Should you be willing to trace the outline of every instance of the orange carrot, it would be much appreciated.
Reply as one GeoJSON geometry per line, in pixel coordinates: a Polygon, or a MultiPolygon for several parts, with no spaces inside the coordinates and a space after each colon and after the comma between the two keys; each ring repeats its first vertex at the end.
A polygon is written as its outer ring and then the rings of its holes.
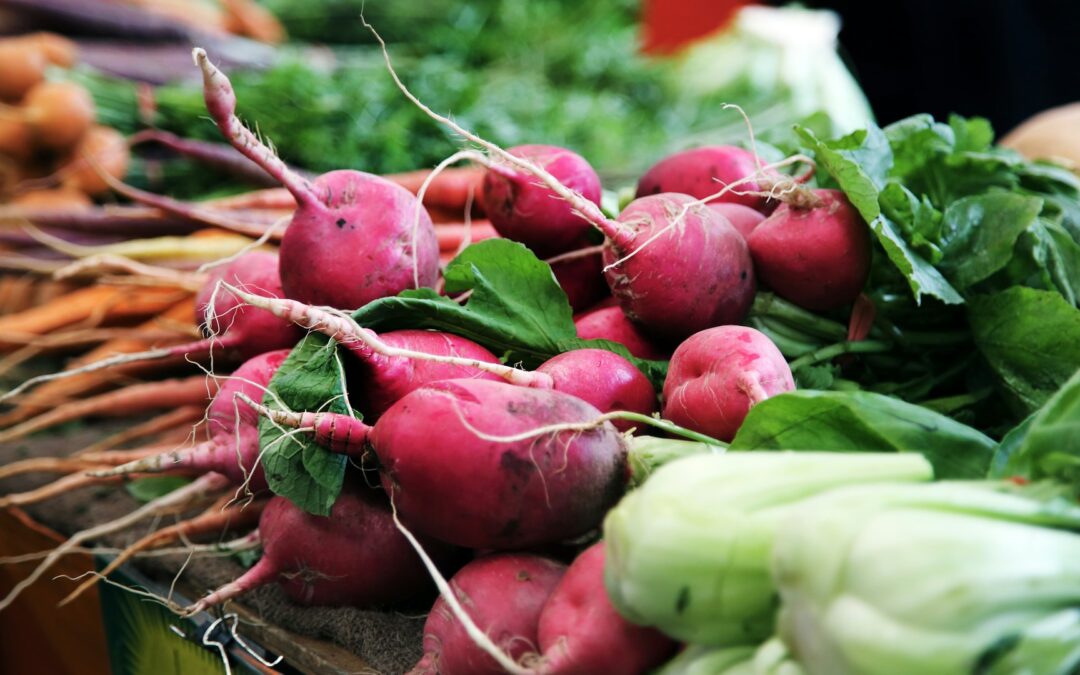
{"type": "MultiPolygon", "coordinates": [[[[165,366],[175,365],[176,361],[149,361],[129,364],[112,369],[81,374],[73,377],[45,383],[21,399],[18,407],[0,416],[0,426],[15,424],[52,407],[60,402],[102,389],[116,382],[122,382],[134,375],[155,372],[165,366]]],[[[70,363],[68,368],[74,368],[117,354],[141,352],[162,345],[135,338],[120,338],[103,344],[70,363]]],[[[194,300],[190,298],[174,305],[160,315],[138,327],[145,329],[151,329],[172,324],[194,328],[194,300]]],[[[187,340],[186,336],[166,342],[176,344],[187,340]]]]}
{"type": "MultiPolygon", "coordinates": [[[[425,194],[424,205],[455,211],[460,215],[469,199],[470,188],[472,190],[474,204],[478,204],[485,169],[472,167],[448,168],[441,172],[429,185],[425,194]]],[[[414,194],[418,192],[422,184],[431,172],[427,169],[409,172],[385,175],[386,178],[404,187],[414,194]]]]}
{"type": "Polygon", "coordinates": [[[238,35],[246,36],[259,41],[271,44],[277,44],[284,41],[286,37],[284,28],[274,15],[266,9],[251,0],[222,0],[222,6],[225,12],[225,26],[228,31],[238,35]]]}
{"type": "Polygon", "coordinates": [[[437,224],[435,229],[440,252],[456,252],[465,241],[475,242],[500,236],[487,220],[473,222],[470,227],[460,222],[455,223],[437,224]]]}
{"type": "Polygon", "coordinates": [[[137,384],[88,398],[61,404],[27,421],[0,432],[0,443],[13,441],[29,434],[67,422],[92,416],[119,417],[141,414],[150,410],[192,405],[206,406],[219,387],[217,379],[200,375],[189,377],[137,384]]]}
{"type": "Polygon", "coordinates": [[[123,179],[127,172],[130,159],[130,152],[126,140],[120,132],[106,126],[95,126],[90,128],[74,148],[64,165],[57,173],[64,186],[96,197],[109,191],[109,186],[99,173],[100,170],[117,179],[123,179]]]}
{"type": "Polygon", "coordinates": [[[208,200],[200,202],[200,205],[213,208],[234,210],[241,209],[254,209],[283,210],[292,211],[297,207],[294,197],[284,188],[267,188],[247,192],[231,196],[208,200]]]}
{"type": "Polygon", "coordinates": [[[17,41],[10,40],[0,43],[0,63],[4,64],[0,72],[0,99],[15,101],[22,98],[32,87],[43,81],[47,60],[39,50],[27,49],[17,41]]]}
{"type": "Polygon", "coordinates": [[[44,81],[36,85],[27,92],[20,109],[22,117],[34,130],[35,142],[42,147],[54,150],[64,150],[72,147],[87,133],[94,121],[96,114],[93,100],[86,89],[76,83],[44,81]]]}
{"type": "MultiPolygon", "coordinates": [[[[0,318],[0,336],[17,335],[42,335],[70,325],[100,317],[106,320],[122,320],[155,314],[172,306],[189,293],[171,288],[128,288],[108,286],[95,286],[78,290],[54,300],[46,304],[0,318]]],[[[17,346],[22,342],[5,341],[0,337],[0,350],[17,346]]]]}

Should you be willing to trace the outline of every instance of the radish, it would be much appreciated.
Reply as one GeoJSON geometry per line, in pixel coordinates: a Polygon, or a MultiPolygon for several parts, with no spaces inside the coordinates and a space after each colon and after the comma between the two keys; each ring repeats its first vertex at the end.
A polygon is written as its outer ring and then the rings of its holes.
{"type": "Polygon", "coordinates": [[[633,356],[643,359],[663,359],[667,356],[649,340],[618,306],[605,306],[584,313],[575,318],[574,322],[578,337],[585,339],[602,339],[623,344],[633,356]]]}
{"type": "Polygon", "coordinates": [[[439,540],[464,547],[484,549],[508,549],[556,542],[579,536],[595,528],[622,493],[630,475],[627,446],[622,436],[593,406],[569,394],[476,379],[440,381],[415,390],[394,404],[372,427],[344,414],[273,411],[242,396],[238,397],[280,425],[311,430],[318,442],[333,451],[361,458],[372,449],[379,460],[382,481],[405,525],[439,540]]]}
{"type": "Polygon", "coordinates": [[[259,458],[260,454],[258,425],[259,415],[249,407],[238,403],[235,399],[239,396],[260,402],[274,374],[288,355],[290,350],[276,350],[250,359],[238,368],[220,388],[208,410],[207,419],[208,440],[189,448],[150,456],[103,471],[92,472],[92,476],[103,477],[170,470],[219,473],[225,476],[235,485],[242,485],[254,492],[264,491],[268,487],[259,458]]]}
{"type": "Polygon", "coordinates": [[[286,296],[302,301],[348,309],[358,308],[377,298],[394,295],[408,288],[434,285],[438,272],[438,247],[431,219],[416,198],[407,190],[383,178],[357,171],[332,171],[310,182],[290,169],[241,124],[235,113],[236,98],[229,80],[208,59],[204,50],[195,48],[193,55],[203,73],[205,102],[210,115],[228,141],[287,188],[298,204],[281,243],[280,261],[281,280],[286,296]]]}
{"type": "Polygon", "coordinates": [[[487,150],[512,169],[532,175],[576,213],[608,238],[605,244],[606,280],[628,316],[662,339],[676,342],[704,328],[741,321],[751,305],[755,287],[749,252],[742,238],[726,220],[688,195],[665,193],[634,200],[615,220],[608,219],[596,204],[563,184],[548,171],[485,140],[424,105],[404,86],[393,69],[384,41],[367,25],[381,45],[388,71],[401,92],[426,115],[487,150]]]}
{"type": "Polygon", "coordinates": [[[183,357],[200,360],[213,355],[215,347],[231,357],[250,358],[265,352],[292,346],[299,340],[300,332],[291,322],[284,321],[263,310],[240,303],[231,295],[214,292],[220,283],[230,283],[249,289],[254,293],[279,295],[282,291],[276,268],[276,255],[266,252],[252,252],[241,255],[227,265],[214,271],[199,292],[196,305],[196,319],[211,336],[204,339],[169,347],[140,352],[122,354],[90,362],[77,368],[31,378],[0,396],[0,401],[6,400],[39,383],[56,380],[141,361],[183,357]]]}
{"type": "MultiPolygon", "coordinates": [[[[636,193],[637,197],[663,193],[679,193],[702,199],[715,193],[722,187],[751,177],[759,172],[759,166],[754,154],[747,150],[734,146],[717,145],[696,148],[676,153],[663,159],[653,166],[640,178],[636,193]]],[[[758,210],[765,207],[767,199],[759,194],[738,194],[738,192],[761,193],[764,187],[759,181],[752,180],[739,183],[736,191],[730,191],[717,200],[738,204],[758,210]]]]}
{"type": "Polygon", "coordinates": [[[545,260],[550,265],[557,282],[566,294],[569,303],[573,311],[579,312],[592,306],[610,293],[602,272],[602,247],[596,246],[574,250],[545,260]]]}
{"type": "MultiPolygon", "coordinates": [[[[363,486],[347,486],[334,504],[328,517],[306,513],[281,496],[272,498],[260,516],[259,531],[264,550],[262,558],[242,576],[212,592],[187,608],[184,613],[190,616],[276,580],[292,600],[302,605],[372,607],[396,602],[410,597],[428,587],[427,572],[411,546],[394,525],[390,510],[373,491],[363,486]]],[[[427,540],[424,548],[435,551],[436,558],[447,558],[453,549],[427,540]]]]}
{"type": "Polygon", "coordinates": [[[647,672],[660,665],[674,652],[677,643],[655,629],[633,625],[618,614],[607,595],[604,583],[604,542],[597,542],[580,554],[569,567],[549,597],[540,614],[537,635],[542,657],[537,672],[546,675],[591,675],[598,672],[607,675],[636,675],[647,672]]]}
{"type": "MultiPolygon", "coordinates": [[[[574,213],[573,207],[543,185],[537,183],[534,176],[514,167],[491,164],[484,178],[481,200],[484,210],[495,228],[502,236],[524,244],[542,257],[564,252],[580,242],[590,228],[590,224],[574,213]]],[[[544,169],[562,184],[596,205],[600,204],[601,192],[600,179],[589,163],[581,156],[567,149],[548,145],[522,145],[506,150],[514,156],[525,159],[544,169]]]]}
{"type": "Polygon", "coordinates": [[[692,335],[673,352],[663,390],[664,403],[663,417],[679,425],[725,441],[731,440],[751,407],[769,397],[795,389],[791,369],[778,349],[763,333],[751,328],[740,326],[720,326],[692,335]]]}
{"type": "MultiPolygon", "coordinates": [[[[484,556],[464,565],[449,582],[455,598],[465,607],[473,623],[499,648],[515,661],[537,650],[538,640],[537,635],[541,612],[566,569],[561,563],[534,555],[514,553],[484,556]]],[[[435,602],[424,626],[424,656],[411,671],[411,675],[497,675],[506,672],[502,666],[476,644],[465,626],[457,619],[445,599],[441,596],[435,602]]]]}
{"type": "Polygon", "coordinates": [[[869,274],[871,258],[870,228],[840,190],[817,189],[805,192],[802,204],[782,204],[773,214],[754,229],[748,241],[755,268],[762,283],[770,287],[781,297],[803,308],[815,311],[825,311],[839,308],[852,303],[863,289],[869,274]]]}
{"type": "Polygon", "coordinates": [[[732,226],[742,235],[747,240],[752,232],[766,217],[763,213],[747,206],[738,203],[718,201],[709,203],[709,207],[713,209],[725,217],[732,226]]]}
{"type": "MultiPolygon", "coordinates": [[[[650,415],[657,409],[658,401],[651,383],[639,369],[626,359],[616,353],[599,349],[577,349],[555,356],[539,366],[536,371],[552,376],[555,390],[576,396],[597,408],[600,412],[627,411],[650,415]]],[[[613,420],[614,426],[621,431],[628,431],[636,425],[631,420],[613,420]]]]}

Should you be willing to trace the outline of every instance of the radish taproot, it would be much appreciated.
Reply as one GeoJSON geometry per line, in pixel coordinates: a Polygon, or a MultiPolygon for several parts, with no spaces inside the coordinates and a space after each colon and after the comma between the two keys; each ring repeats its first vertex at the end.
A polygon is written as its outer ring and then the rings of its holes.
{"type": "Polygon", "coordinates": [[[221,386],[207,412],[207,440],[188,448],[154,455],[102,471],[94,472],[95,476],[101,477],[170,470],[179,470],[193,472],[216,472],[225,476],[235,485],[244,485],[254,493],[267,489],[267,483],[259,458],[260,454],[258,425],[259,417],[249,406],[241,404],[236,398],[241,395],[249,399],[261,401],[272,377],[288,355],[290,350],[276,350],[250,359],[238,368],[221,386]]]}
{"type": "Polygon", "coordinates": [[[332,451],[363,459],[372,450],[378,458],[382,482],[406,527],[448,543],[477,549],[504,549],[559,542],[585,533],[596,527],[607,510],[619,499],[630,477],[627,445],[621,434],[593,406],[567,393],[467,378],[437,382],[415,390],[394,404],[372,427],[346,414],[273,410],[240,396],[245,402],[283,427],[309,429],[317,442],[332,451]]]}
{"type": "MultiPolygon", "coordinates": [[[[485,212],[495,228],[502,236],[522,243],[542,257],[565,252],[579,242],[590,229],[589,223],[575,214],[572,206],[546,187],[537,183],[534,176],[519,169],[498,164],[491,164],[484,178],[481,202],[485,212]]],[[[572,151],[555,146],[533,144],[509,148],[507,152],[542,167],[562,184],[596,205],[600,204],[601,188],[599,176],[585,159],[572,151]]]]}
{"type": "Polygon", "coordinates": [[[211,63],[202,49],[195,49],[193,55],[203,74],[205,106],[226,139],[290,191],[298,204],[281,243],[280,260],[281,282],[288,298],[346,309],[356,309],[375,299],[396,294],[405,289],[433,285],[438,275],[438,245],[430,217],[409,191],[383,178],[358,171],[331,171],[310,182],[293,171],[235,117],[236,96],[227,77],[211,63]],[[420,215],[414,228],[414,213],[420,215]]]}
{"type": "Polygon", "coordinates": [[[681,344],[672,355],[663,390],[664,405],[663,417],[679,425],[725,441],[731,440],[751,407],[769,397],[795,389],[794,381],[788,364],[776,346],[762,333],[752,328],[740,326],[719,326],[693,335],[681,344]]]}
{"type": "Polygon", "coordinates": [[[783,298],[805,309],[823,311],[840,308],[853,302],[862,290],[868,278],[871,259],[871,237],[869,227],[840,190],[819,189],[805,192],[804,204],[783,204],[770,216],[755,228],[747,240],[759,279],[783,298]]]}
{"type": "Polygon", "coordinates": [[[738,204],[759,210],[765,206],[766,198],[756,194],[737,194],[741,192],[760,193],[763,187],[754,177],[759,171],[759,165],[753,153],[740,147],[714,144],[675,153],[659,161],[643,174],[639,180],[636,192],[637,197],[663,193],[679,193],[702,199],[714,194],[723,187],[740,182],[733,189],[716,200],[738,204]]]}
{"type": "Polygon", "coordinates": [[[365,22],[382,47],[386,67],[399,90],[425,114],[491,153],[501,164],[535,177],[572,211],[605,235],[606,280],[628,316],[658,338],[676,342],[704,328],[741,321],[749,309],[755,289],[751,259],[744,240],[724,218],[691,196],[669,193],[653,194],[633,201],[615,220],[609,219],[595,203],[561,183],[558,178],[537,164],[515,155],[465,129],[452,120],[431,110],[411,93],[396,74],[382,38],[365,22]]]}
{"type": "MultiPolygon", "coordinates": [[[[304,605],[370,607],[394,603],[416,595],[428,586],[427,572],[414,550],[394,525],[390,509],[374,491],[364,486],[347,485],[334,504],[329,516],[318,516],[305,512],[283,497],[273,497],[264,509],[259,521],[259,534],[264,550],[262,558],[239,578],[215,590],[187,608],[184,614],[193,615],[259,587],[276,581],[293,601],[304,605]]],[[[454,549],[431,541],[422,543],[438,560],[450,557],[454,549]]]]}
{"type": "MultiPolygon", "coordinates": [[[[538,626],[542,609],[566,570],[566,566],[556,561],[531,554],[508,553],[484,556],[468,563],[452,577],[449,583],[454,595],[465,608],[472,621],[495,645],[515,661],[536,652],[538,643],[538,626]]],[[[429,612],[424,628],[424,655],[411,671],[410,675],[499,675],[507,671],[475,643],[465,627],[457,618],[441,595],[429,612]]]]}

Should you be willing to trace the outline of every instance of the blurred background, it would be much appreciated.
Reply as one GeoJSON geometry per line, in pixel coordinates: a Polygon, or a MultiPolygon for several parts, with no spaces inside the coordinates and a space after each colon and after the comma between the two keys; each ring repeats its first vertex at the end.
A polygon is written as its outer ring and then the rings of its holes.
{"type": "MultiPolygon", "coordinates": [[[[192,45],[203,45],[230,73],[238,85],[241,115],[271,139],[286,160],[315,172],[345,166],[381,173],[431,166],[457,148],[457,142],[418,113],[392,86],[372,37],[360,21],[361,10],[386,39],[400,74],[422,100],[504,146],[539,141],[571,147],[589,158],[608,181],[629,181],[663,154],[697,144],[747,141],[745,121],[723,103],[737,103],[747,112],[760,138],[782,145],[795,122],[830,136],[925,111],[942,120],[952,113],[985,116],[1001,134],[1040,110],[1080,99],[1080,81],[1070,49],[1080,18],[1080,3],[1059,0],[810,2],[797,6],[724,0],[423,0],[0,0],[0,33],[51,31],[75,40],[78,55],[68,64],[46,64],[42,77],[77,82],[93,96],[96,122],[128,135],[152,127],[193,139],[218,140],[217,132],[205,117],[189,54],[192,45]]],[[[149,144],[135,154],[126,170],[130,183],[181,196],[235,192],[239,184],[149,144]]],[[[10,195],[14,185],[51,170],[64,158],[46,156],[43,166],[6,166],[0,188],[10,195]]],[[[18,104],[18,90],[2,97],[18,104]]]]}

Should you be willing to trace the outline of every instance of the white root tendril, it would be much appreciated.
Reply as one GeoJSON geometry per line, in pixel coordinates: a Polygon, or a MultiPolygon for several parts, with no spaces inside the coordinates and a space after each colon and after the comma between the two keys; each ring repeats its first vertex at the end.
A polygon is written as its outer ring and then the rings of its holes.
{"type": "Polygon", "coordinates": [[[491,162],[484,154],[470,150],[462,150],[451,155],[440,162],[425,178],[416,194],[416,205],[414,209],[411,233],[411,249],[413,253],[413,274],[414,288],[420,288],[417,243],[421,214],[423,208],[423,200],[430,185],[437,176],[454,163],[467,159],[485,166],[489,166],[491,162]]]}
{"type": "Polygon", "coordinates": [[[550,375],[534,371],[527,371],[500,364],[462,357],[446,355],[439,355],[391,346],[380,340],[374,332],[363,328],[346,312],[335,308],[310,306],[287,299],[268,298],[247,293],[221,280],[217,286],[227,290],[244,303],[269,311],[310,331],[318,331],[345,345],[357,343],[362,344],[373,352],[389,358],[403,358],[435,362],[475,369],[494,374],[513,384],[529,387],[550,389],[554,385],[550,375]]]}
{"type": "Polygon", "coordinates": [[[402,82],[394,69],[384,40],[371,24],[361,17],[362,25],[369,30],[380,45],[387,69],[395,84],[405,97],[432,119],[448,127],[469,141],[479,146],[509,165],[536,177],[549,189],[566,202],[584,219],[603,231],[612,229],[615,224],[605,216],[599,207],[579,193],[563,185],[557,178],[535,163],[512,154],[495,144],[462,127],[451,119],[435,112],[417,98],[402,82]]]}
{"type": "Polygon", "coordinates": [[[519,664],[495,644],[487,634],[478,627],[463,607],[447,581],[416,538],[400,521],[391,491],[390,500],[394,524],[415,550],[454,616],[460,621],[467,634],[477,646],[490,656],[511,675],[533,675],[534,671],[519,664]]]}

